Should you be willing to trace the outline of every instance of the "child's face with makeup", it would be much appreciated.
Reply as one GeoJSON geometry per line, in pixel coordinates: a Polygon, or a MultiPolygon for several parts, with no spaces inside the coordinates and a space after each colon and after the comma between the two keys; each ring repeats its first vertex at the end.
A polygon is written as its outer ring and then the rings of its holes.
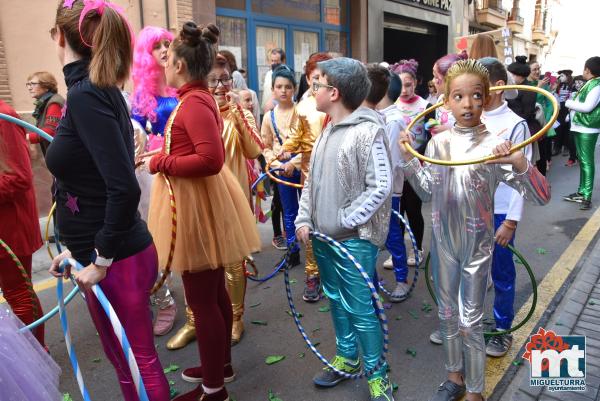
{"type": "Polygon", "coordinates": [[[480,124],[480,118],[486,101],[485,94],[485,87],[480,77],[474,74],[463,74],[454,78],[450,84],[449,91],[445,100],[446,107],[450,109],[458,124],[463,127],[474,127],[480,124]]]}

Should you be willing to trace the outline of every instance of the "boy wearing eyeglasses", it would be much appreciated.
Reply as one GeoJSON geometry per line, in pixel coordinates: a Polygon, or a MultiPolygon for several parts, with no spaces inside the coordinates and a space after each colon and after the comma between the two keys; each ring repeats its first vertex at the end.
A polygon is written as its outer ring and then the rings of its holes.
{"type": "MultiPolygon", "coordinates": [[[[389,225],[392,178],[388,141],[380,117],[376,111],[360,106],[371,87],[365,66],[357,60],[342,57],[320,62],[316,65],[322,74],[313,84],[313,91],[318,110],[329,115],[331,120],[314,144],[310,165],[310,173],[304,184],[298,215],[295,222],[297,238],[305,244],[310,240],[309,233],[314,230],[334,238],[353,255],[373,281],[378,250],[385,243],[389,225]]],[[[313,238],[312,245],[319,269],[324,292],[329,299],[336,338],[336,354],[331,363],[337,369],[350,374],[359,372],[363,363],[363,370],[369,373],[368,380],[371,401],[393,401],[391,383],[386,372],[388,364],[380,362],[383,346],[383,333],[374,308],[369,287],[352,262],[345,257],[337,247],[313,238]],[[359,343],[362,353],[362,362],[359,358],[359,343]]],[[[344,380],[343,376],[328,367],[314,377],[313,382],[319,387],[332,387],[344,380]]]]}

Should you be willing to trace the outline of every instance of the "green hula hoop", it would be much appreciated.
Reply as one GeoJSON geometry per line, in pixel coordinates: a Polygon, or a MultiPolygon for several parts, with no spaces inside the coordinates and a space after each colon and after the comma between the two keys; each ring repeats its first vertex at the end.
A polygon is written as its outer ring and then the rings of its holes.
{"type": "MultiPolygon", "coordinates": [[[[526,270],[532,283],[533,298],[531,306],[525,318],[517,324],[512,326],[510,329],[502,331],[484,332],[486,337],[511,333],[519,329],[531,319],[537,305],[537,283],[531,267],[521,253],[512,246],[508,244],[508,249],[517,257],[526,270]]],[[[438,305],[437,299],[431,283],[429,271],[429,267],[431,254],[429,253],[426,259],[424,268],[425,272],[425,280],[427,287],[429,293],[436,305],[438,305]]]]}

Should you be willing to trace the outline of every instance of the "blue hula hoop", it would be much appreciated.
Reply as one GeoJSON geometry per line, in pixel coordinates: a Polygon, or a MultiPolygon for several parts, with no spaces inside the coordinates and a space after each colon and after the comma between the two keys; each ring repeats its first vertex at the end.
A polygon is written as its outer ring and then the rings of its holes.
{"type": "MultiPolygon", "coordinates": [[[[81,393],[85,401],[92,401],[85,386],[74,348],[71,339],[65,306],[71,301],[79,290],[76,286],[68,295],[66,299],[64,297],[63,282],[63,278],[58,278],[57,285],[57,290],[58,306],[46,315],[29,325],[21,329],[20,331],[32,329],[38,326],[52,317],[56,314],[55,309],[58,311],[69,356],[81,393]]],[[[129,342],[123,327],[118,318],[112,306],[101,289],[98,285],[93,285],[92,290],[111,322],[116,336],[120,342],[129,365],[139,397],[141,401],[149,401],[145,387],[129,342]]],[[[0,119],[13,123],[37,134],[51,143],[54,138],[37,127],[22,120],[6,114],[0,113],[0,119]]],[[[62,271],[66,265],[70,265],[79,270],[83,268],[80,264],[73,259],[65,259],[61,264],[62,271]]],[[[56,245],[60,253],[61,248],[57,238],[56,245]]]]}
{"type": "MultiPolygon", "coordinates": [[[[127,360],[131,373],[140,401],[149,401],[149,399],[136,361],[125,331],[115,311],[103,291],[99,285],[92,285],[91,290],[96,297],[110,321],[114,332],[122,347],[126,361],[127,360]]],[[[57,295],[59,302],[59,311],[61,323],[67,349],[74,372],[81,392],[85,401],[90,400],[81,372],[73,345],[71,339],[63,297],[63,288],[62,281],[59,277],[57,287],[57,295]]],[[[69,258],[63,260],[60,265],[62,272],[68,264],[78,270],[83,269],[83,266],[73,259],[69,258]]]]}
{"type": "MultiPolygon", "coordinates": [[[[338,248],[354,265],[364,279],[370,290],[377,316],[380,321],[383,333],[383,352],[377,364],[371,369],[365,372],[352,374],[339,370],[334,366],[319,352],[310,339],[300,321],[296,310],[291,291],[288,267],[284,271],[284,278],[288,303],[295,323],[298,330],[309,348],[323,364],[338,374],[349,379],[357,379],[368,376],[382,367],[386,361],[386,357],[389,349],[389,336],[388,323],[384,308],[374,283],[361,265],[356,259],[342,244],[330,237],[322,233],[316,231],[312,231],[311,236],[338,248]]],[[[285,259],[289,258],[289,250],[285,259]]]]}
{"type": "MultiPolygon", "coordinates": [[[[408,234],[415,253],[416,265],[413,280],[406,295],[407,299],[412,292],[416,286],[419,274],[419,270],[418,266],[420,265],[421,261],[419,257],[419,250],[417,244],[416,239],[413,232],[405,218],[397,211],[392,209],[392,212],[406,228],[408,234]]],[[[378,286],[381,291],[388,296],[392,296],[392,292],[386,289],[383,280],[379,280],[378,286]]]]}
{"type": "MultiPolygon", "coordinates": [[[[258,278],[258,271],[253,261],[245,258],[244,263],[246,267],[249,263],[253,267],[254,273],[250,273],[246,268],[247,278],[252,281],[262,283],[267,281],[271,279],[277,275],[284,267],[287,263],[287,258],[283,258],[282,260],[275,268],[271,273],[266,276],[262,278],[258,278]]],[[[251,191],[254,191],[257,185],[262,181],[268,178],[267,173],[262,173],[252,185],[251,187],[251,191]]],[[[282,171],[283,169],[278,168],[276,169],[271,169],[270,172],[277,171],[282,171]]]]}

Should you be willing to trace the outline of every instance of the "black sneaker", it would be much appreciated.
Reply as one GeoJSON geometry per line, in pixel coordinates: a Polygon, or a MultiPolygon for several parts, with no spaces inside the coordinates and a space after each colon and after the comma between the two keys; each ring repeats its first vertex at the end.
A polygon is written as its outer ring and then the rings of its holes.
{"type": "Polygon", "coordinates": [[[563,197],[564,200],[572,202],[581,203],[584,199],[583,195],[577,192],[563,197]]]}
{"type": "Polygon", "coordinates": [[[461,399],[465,395],[466,391],[466,386],[457,384],[449,380],[445,380],[439,387],[437,391],[429,401],[457,401],[461,399]]]}
{"type": "Polygon", "coordinates": [[[486,346],[486,355],[494,357],[501,357],[505,355],[508,351],[512,345],[513,338],[511,334],[493,335],[486,346]]]}
{"type": "MultiPolygon", "coordinates": [[[[321,387],[333,387],[347,378],[337,373],[328,367],[324,367],[322,372],[316,375],[313,379],[314,384],[321,387]]],[[[331,364],[337,369],[350,374],[356,373],[360,371],[360,361],[352,361],[346,358],[336,355],[331,364]]]]}
{"type": "Polygon", "coordinates": [[[312,303],[316,302],[320,300],[320,278],[317,276],[313,276],[306,279],[306,286],[304,290],[303,296],[303,300],[307,302],[312,303]]]}
{"type": "Polygon", "coordinates": [[[590,200],[582,200],[581,203],[580,210],[590,210],[592,205],[590,200]]]}

